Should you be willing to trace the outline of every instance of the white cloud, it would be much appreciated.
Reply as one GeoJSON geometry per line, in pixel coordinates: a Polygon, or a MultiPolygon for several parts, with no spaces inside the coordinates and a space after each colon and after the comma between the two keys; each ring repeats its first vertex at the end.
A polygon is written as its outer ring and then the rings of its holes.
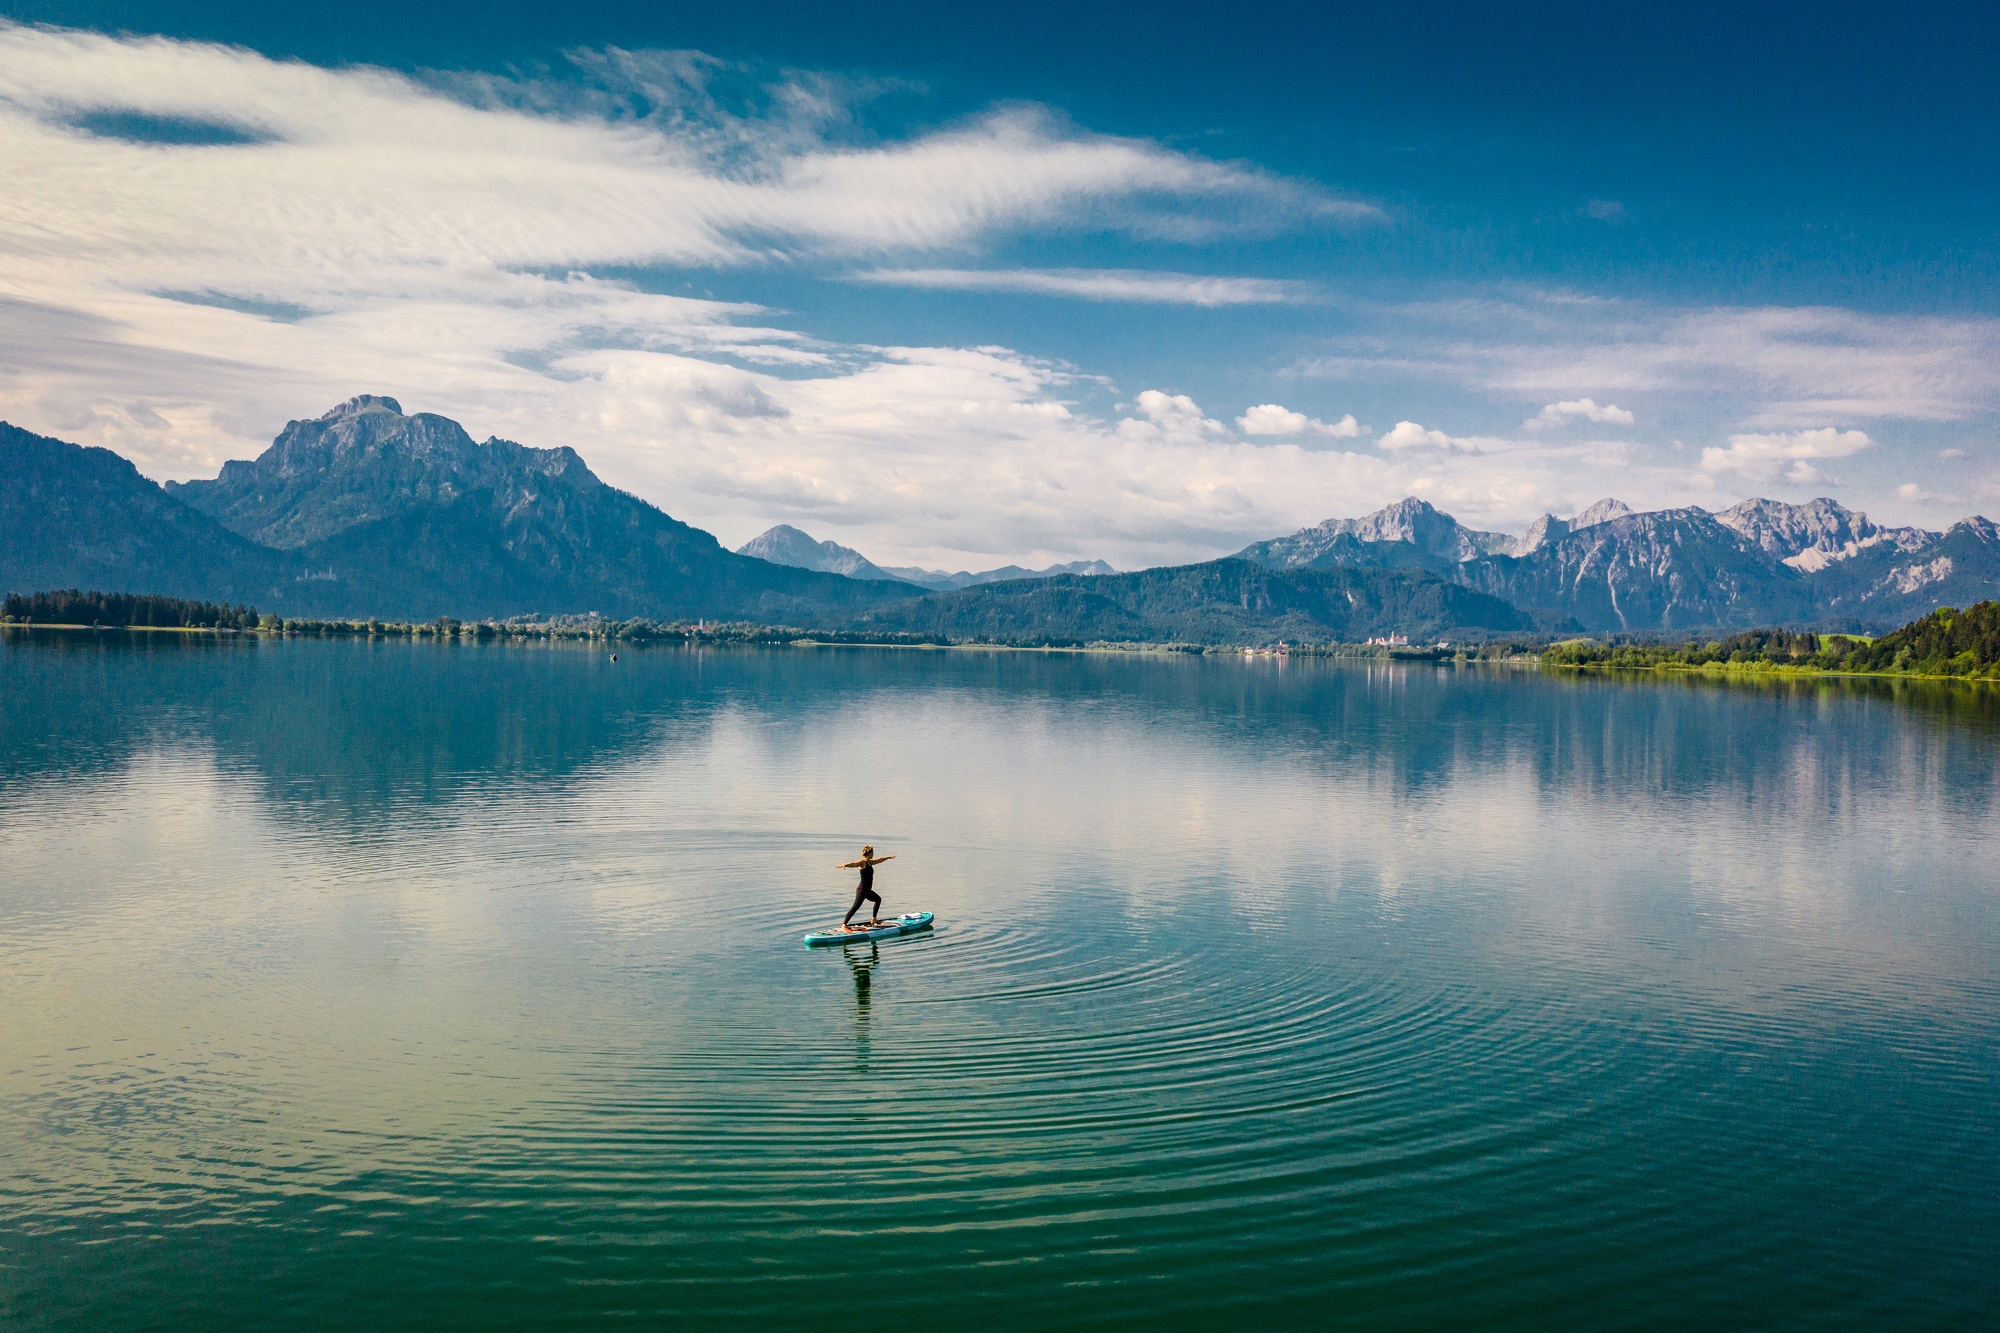
{"type": "Polygon", "coordinates": [[[1341,420],[1330,424],[1276,404],[1263,404],[1251,407],[1245,415],[1237,419],[1238,428],[1248,436],[1355,438],[1364,433],[1367,428],[1359,424],[1352,414],[1345,415],[1341,420]]]}
{"type": "Polygon", "coordinates": [[[1207,417],[1190,396],[1169,394],[1156,390],[1146,390],[1137,396],[1134,406],[1146,421],[1127,420],[1119,424],[1122,435],[1135,440],[1162,438],[1186,439],[1221,438],[1229,436],[1228,427],[1221,422],[1207,417]]]}
{"type": "Polygon", "coordinates": [[[1427,452],[1476,455],[1482,452],[1472,440],[1452,437],[1441,431],[1425,429],[1416,422],[1401,421],[1377,441],[1378,447],[1391,453],[1412,452],[1427,452]]]}
{"type": "Polygon", "coordinates": [[[1969,456],[1968,451],[1956,448],[1948,448],[1939,450],[1937,455],[1940,459],[1949,460],[1963,459],[1969,456]]]}
{"type": "Polygon", "coordinates": [[[1208,307],[1253,304],[1296,304],[1315,299],[1315,290],[1310,284],[1267,279],[1222,277],[1135,270],[996,270],[918,269],[910,270],[870,270],[850,275],[850,281],[941,290],[1044,294],[1092,300],[1184,304],[1208,307]]]}
{"type": "Polygon", "coordinates": [[[1843,458],[1873,446],[1875,442],[1863,431],[1826,428],[1782,434],[1732,434],[1729,448],[1704,447],[1700,466],[1709,473],[1733,471],[1757,480],[1780,480],[1799,485],[1829,483],[1832,479],[1812,465],[1812,460],[1843,458]]]}
{"type": "Polygon", "coordinates": [[[697,106],[686,114],[630,120],[590,114],[590,105],[546,107],[490,78],[460,97],[392,72],[363,68],[328,70],[212,45],[0,25],[0,144],[9,162],[9,189],[0,195],[0,236],[18,278],[93,275],[114,286],[197,291],[339,309],[372,292],[407,297],[450,294],[473,300],[537,299],[521,272],[616,264],[747,265],[793,256],[874,254],[970,247],[1002,232],[1079,222],[1145,236],[1266,229],[1350,207],[1307,184],[1129,139],[1079,132],[1036,108],[1009,108],[905,141],[854,149],[802,134],[797,121],[712,123],[697,106]],[[254,142],[182,146],[142,143],[79,127],[79,111],[235,128],[254,142]]]}
{"type": "Polygon", "coordinates": [[[1600,406],[1591,398],[1584,398],[1546,404],[1537,415],[1524,423],[1527,429],[1535,430],[1563,425],[1579,419],[1591,422],[1629,425],[1634,424],[1635,418],[1631,412],[1611,404],[1600,406]]]}
{"type": "Polygon", "coordinates": [[[1816,307],[1719,308],[1689,312],[1662,311],[1628,303],[1607,303],[1607,308],[1561,333],[1555,345],[1503,345],[1474,356],[1490,366],[1482,378],[1489,387],[1519,390],[1589,388],[1654,392],[1692,391],[1742,400],[1742,423],[1757,428],[1822,427],[1856,419],[1960,420],[2000,405],[2000,320],[1865,315],[1854,311],[1816,307]]]}
{"type": "Polygon", "coordinates": [[[1358,329],[1330,353],[1303,359],[1294,368],[1301,374],[1346,379],[1442,379],[1490,392],[1568,398],[1591,392],[1696,395],[1745,430],[1796,430],[1867,420],[1959,421],[2000,410],[2000,319],[1884,316],[1826,307],[1717,307],[1689,310],[1644,302],[1548,293],[1493,292],[1474,299],[1403,304],[1356,311],[1358,329]]]}
{"type": "Polygon", "coordinates": [[[1895,493],[1899,499],[1909,503],[1925,504],[1956,503],[1960,501],[1960,497],[1929,492],[1915,483],[1904,483],[1896,488],[1895,493]]]}
{"type": "MultiPolygon", "coordinates": [[[[681,52],[584,55],[588,86],[312,67],[218,46],[0,25],[0,367],[0,416],[44,433],[118,449],[153,477],[212,476],[224,458],[254,456],[286,422],[367,390],[533,445],[573,444],[602,476],[733,542],[787,520],[891,562],[970,567],[979,559],[1103,557],[1122,567],[1207,556],[1414,492],[1482,527],[1513,526],[1614,493],[1658,504],[1689,502],[1710,474],[1649,466],[1628,442],[1460,439],[1405,422],[1359,453],[1325,446],[1367,430],[1261,403],[1240,418],[1246,441],[1188,397],[1148,389],[1125,417],[1088,408],[1084,372],[995,348],[882,347],[807,337],[770,309],[593,277],[610,266],[879,268],[885,274],[973,274],[983,248],[1026,233],[1080,230],[1185,238],[1376,214],[1296,181],[1135,140],[1085,133],[1035,109],[1007,109],[896,142],[843,137],[846,92],[833,81],[793,75],[773,85],[768,112],[726,115],[706,89],[717,63],[681,52]],[[235,127],[247,142],[178,147],[117,137],[117,115],[235,127]]],[[[1659,317],[1626,303],[1570,302],[1522,337],[1519,302],[1392,311],[1400,330],[1346,363],[1562,399],[1656,383],[1756,394],[1757,410],[1968,413],[2000,401],[2000,322],[1887,322],[1830,312],[1659,317]]],[[[1322,298],[1315,287],[1152,271],[1030,270],[1022,288],[1099,299],[1264,304],[1322,298]]]]}

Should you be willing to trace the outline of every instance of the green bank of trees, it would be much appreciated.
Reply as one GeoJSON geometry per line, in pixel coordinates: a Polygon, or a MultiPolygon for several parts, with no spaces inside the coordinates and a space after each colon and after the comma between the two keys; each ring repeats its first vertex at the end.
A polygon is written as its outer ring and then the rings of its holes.
{"type": "Polygon", "coordinates": [[[1897,673],[1933,676],[2000,677],[2000,602],[1986,601],[1965,609],[1944,608],[1877,639],[1766,628],[1747,631],[1708,643],[1611,645],[1589,640],[1556,644],[1542,653],[1542,664],[1553,667],[1692,669],[1707,667],[1787,667],[1855,673],[1897,673]]]}
{"type": "Polygon", "coordinates": [[[226,605],[147,594],[109,593],[73,589],[8,595],[0,606],[0,616],[10,621],[55,624],[184,628],[190,627],[240,629],[259,627],[260,619],[255,607],[226,605]]]}

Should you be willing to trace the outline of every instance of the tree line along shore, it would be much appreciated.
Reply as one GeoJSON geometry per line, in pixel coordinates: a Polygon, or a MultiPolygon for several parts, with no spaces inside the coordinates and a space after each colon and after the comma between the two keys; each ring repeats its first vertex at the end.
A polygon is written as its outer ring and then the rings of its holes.
{"type": "MultiPolygon", "coordinates": [[[[0,624],[68,628],[197,630],[285,635],[490,640],[587,640],[765,645],[824,645],[1141,650],[1201,654],[1275,651],[1271,645],[1149,644],[1084,641],[1051,636],[957,638],[911,632],[808,629],[748,622],[609,620],[593,614],[463,621],[447,616],[424,622],[288,619],[260,612],[254,607],[168,597],[71,589],[8,595],[0,606],[0,624]]],[[[1534,661],[1552,670],[1750,671],[2000,680],[2000,602],[1987,601],[1962,609],[1944,607],[1881,637],[1771,627],[1747,630],[1712,640],[1612,639],[1573,638],[1554,642],[1517,639],[1414,647],[1326,643],[1291,643],[1278,646],[1286,656],[1425,660],[1534,661]]]]}

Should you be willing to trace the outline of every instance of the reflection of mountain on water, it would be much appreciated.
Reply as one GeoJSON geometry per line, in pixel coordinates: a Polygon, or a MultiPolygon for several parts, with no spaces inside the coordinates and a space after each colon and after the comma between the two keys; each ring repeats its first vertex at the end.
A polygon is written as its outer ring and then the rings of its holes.
{"type": "MultiPolygon", "coordinates": [[[[441,645],[403,641],[280,641],[158,634],[7,633],[0,775],[9,781],[110,770],[171,737],[207,740],[223,765],[256,775],[286,817],[363,823],[392,806],[446,804],[506,782],[563,783],[608,765],[706,742],[722,709],[737,709],[760,722],[815,727],[860,704],[992,709],[991,728],[1049,728],[1073,738],[1161,738],[1162,752],[1272,760],[1410,793],[1500,771],[1549,786],[1674,794],[1711,790],[1718,771],[1748,785],[1801,758],[1796,709],[1817,709],[1840,732],[1839,761],[1884,776],[1909,763],[1908,732],[1884,724],[1881,708],[1924,715],[1934,748],[1924,759],[1975,777],[1970,789],[1990,793],[2000,726],[2000,692],[1925,682],[1827,678],[1779,681],[1677,675],[1632,681],[1487,667],[996,652],[620,649],[621,663],[588,646],[441,645]],[[1769,708],[1719,706],[1747,691],[1769,699],[1769,708]]],[[[783,728],[755,742],[785,748],[783,728]]]]}
{"type": "Polygon", "coordinates": [[[21,780],[56,771],[67,778],[116,769],[144,748],[175,738],[208,741],[222,766],[252,773],[267,785],[273,804],[291,812],[363,822],[391,804],[444,802],[497,781],[560,781],[654,743],[663,731],[701,723],[723,686],[713,673],[633,671],[584,646],[506,647],[379,641],[279,641],[191,635],[16,632],[6,637],[6,739],[0,743],[0,774],[21,780]]]}

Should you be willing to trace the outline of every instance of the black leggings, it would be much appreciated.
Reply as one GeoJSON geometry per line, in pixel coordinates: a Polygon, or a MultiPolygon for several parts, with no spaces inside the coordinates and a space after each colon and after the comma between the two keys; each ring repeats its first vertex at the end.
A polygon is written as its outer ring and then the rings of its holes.
{"type": "Polygon", "coordinates": [[[879,895],[871,889],[857,887],[856,896],[844,920],[844,924],[851,919],[865,900],[872,900],[875,905],[875,913],[878,918],[883,901],[879,895]]]}

